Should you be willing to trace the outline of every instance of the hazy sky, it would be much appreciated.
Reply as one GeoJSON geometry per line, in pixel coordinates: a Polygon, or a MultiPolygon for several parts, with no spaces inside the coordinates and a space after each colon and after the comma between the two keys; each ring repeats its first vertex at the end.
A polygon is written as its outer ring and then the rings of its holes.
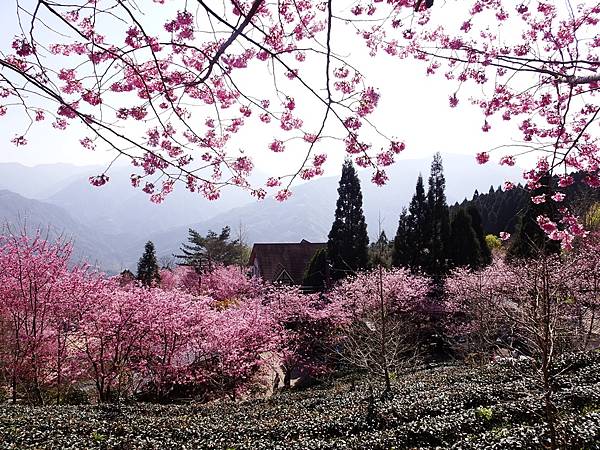
{"type": "MultiPolygon", "coordinates": [[[[365,74],[369,85],[376,86],[381,94],[380,103],[370,120],[388,135],[397,137],[408,145],[403,158],[415,158],[428,157],[436,151],[474,155],[503,143],[510,142],[510,132],[498,121],[494,121],[494,130],[490,133],[481,133],[483,117],[478,108],[470,105],[468,101],[469,92],[463,88],[461,92],[462,101],[456,109],[450,109],[447,98],[455,91],[456,84],[445,80],[441,74],[430,78],[426,74],[426,65],[412,60],[400,61],[387,55],[371,58],[357,40],[349,26],[335,22],[334,31],[345,48],[338,47],[339,54],[350,59],[365,74]]],[[[82,165],[104,163],[114,158],[114,153],[99,150],[94,152],[82,148],[78,142],[85,135],[79,126],[71,126],[66,132],[54,130],[48,121],[37,125],[28,133],[29,145],[16,148],[9,140],[23,130],[23,118],[18,114],[10,114],[0,119],[0,162],[19,162],[27,165],[60,162],[82,165]]],[[[242,148],[253,157],[257,169],[270,175],[281,173],[298,162],[302,156],[301,152],[271,153],[266,146],[273,136],[268,136],[264,128],[257,127],[232,142],[232,149],[242,148]]],[[[0,51],[8,49],[13,38],[19,31],[15,18],[15,2],[11,0],[1,0],[0,5],[0,51]]],[[[331,140],[331,148],[327,148],[329,156],[325,174],[336,174],[345,155],[342,143],[331,140]]],[[[245,82],[260,84],[263,80],[248,69],[245,82]]],[[[435,9],[434,13],[448,19],[448,7],[435,9]]],[[[322,67],[311,67],[310,70],[322,70],[322,67]]]]}

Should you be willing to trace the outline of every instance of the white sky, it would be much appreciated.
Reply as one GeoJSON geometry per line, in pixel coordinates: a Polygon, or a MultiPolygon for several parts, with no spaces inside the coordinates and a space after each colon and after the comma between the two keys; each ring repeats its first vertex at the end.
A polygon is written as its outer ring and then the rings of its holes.
{"type": "MultiPolygon", "coordinates": [[[[455,82],[446,81],[441,74],[429,78],[425,73],[426,65],[409,59],[402,61],[386,56],[370,57],[348,26],[335,21],[333,33],[352,51],[340,49],[338,53],[343,54],[347,52],[349,58],[366,76],[369,85],[377,86],[381,95],[379,106],[369,119],[388,135],[397,137],[406,143],[407,149],[401,158],[427,158],[435,152],[470,154],[487,150],[501,144],[510,142],[511,131],[499,121],[494,121],[493,132],[485,133],[481,131],[483,117],[479,109],[470,105],[467,99],[470,93],[463,88],[461,92],[461,102],[457,108],[451,109],[448,104],[448,98],[456,87],[455,82]]],[[[82,148],[78,140],[85,136],[80,127],[70,126],[66,132],[54,130],[48,121],[35,125],[27,136],[30,145],[18,148],[10,143],[10,139],[23,131],[23,116],[10,113],[0,119],[0,162],[17,162],[27,165],[33,165],[60,162],[81,165],[105,163],[114,158],[115,153],[98,150],[94,152],[82,148]]],[[[276,155],[266,148],[271,139],[264,127],[256,127],[232,142],[232,151],[243,146],[245,151],[252,156],[256,168],[267,175],[276,175],[291,169],[303,155],[301,151],[290,151],[276,155]]],[[[11,0],[1,0],[0,8],[0,50],[9,49],[13,36],[20,33],[15,18],[15,2],[11,0]]],[[[336,174],[345,155],[342,144],[334,141],[324,141],[331,143],[330,150],[326,144],[321,148],[328,151],[328,161],[325,167],[327,175],[336,174]]],[[[247,69],[246,81],[255,85],[264,81],[247,69]]],[[[442,8],[435,7],[433,12],[448,21],[448,4],[442,8]]],[[[456,7],[455,2],[449,2],[452,9],[456,7]]],[[[321,66],[309,69],[322,70],[321,66]]],[[[312,116],[309,109],[306,116],[312,116]]]]}

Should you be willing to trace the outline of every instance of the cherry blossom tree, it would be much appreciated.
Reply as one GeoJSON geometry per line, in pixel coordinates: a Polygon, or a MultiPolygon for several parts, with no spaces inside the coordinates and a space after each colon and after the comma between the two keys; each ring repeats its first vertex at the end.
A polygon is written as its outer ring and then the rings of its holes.
{"type": "Polygon", "coordinates": [[[552,448],[562,448],[560,420],[554,396],[561,358],[565,353],[586,348],[588,339],[586,324],[592,324],[595,310],[593,288],[594,278],[596,271],[595,262],[589,263],[586,258],[590,254],[584,251],[579,255],[548,256],[543,254],[537,259],[506,264],[497,260],[490,266],[478,272],[463,270],[456,271],[447,282],[450,308],[457,320],[456,334],[474,342],[477,350],[484,351],[494,347],[499,343],[529,361],[534,370],[533,380],[538,386],[548,432],[552,448]]]}
{"type": "Polygon", "coordinates": [[[273,286],[265,288],[261,299],[268,307],[276,325],[278,347],[277,349],[278,363],[283,374],[283,388],[290,388],[294,372],[302,376],[316,376],[324,373],[331,369],[331,350],[335,334],[340,318],[339,311],[331,307],[324,296],[319,294],[303,294],[298,286],[273,286]]]}
{"type": "Polygon", "coordinates": [[[197,342],[196,352],[199,356],[198,360],[204,375],[204,381],[213,389],[234,399],[252,382],[254,377],[265,363],[265,357],[276,350],[278,341],[277,326],[268,308],[258,299],[253,299],[222,309],[213,310],[212,316],[207,319],[205,334],[201,335],[202,340],[197,342]]]}
{"type": "MultiPolygon", "coordinates": [[[[535,188],[546,174],[560,174],[559,188],[572,184],[571,170],[583,171],[588,185],[599,188],[597,129],[600,108],[597,97],[600,82],[597,26],[600,19],[600,5],[591,0],[581,4],[541,1],[517,3],[501,0],[474,0],[460,4],[417,0],[363,1],[350,5],[308,1],[296,2],[233,1],[213,6],[206,2],[93,0],[67,3],[50,0],[14,0],[20,32],[0,57],[1,114],[24,114],[30,122],[11,139],[16,146],[27,144],[27,130],[38,121],[49,120],[59,131],[78,123],[86,130],[80,144],[87,149],[106,147],[133,161],[132,184],[150,195],[153,201],[161,202],[177,181],[213,200],[224,185],[237,185],[262,199],[274,187],[281,201],[291,196],[290,183],[297,177],[308,179],[323,174],[326,140],[354,157],[358,165],[372,168],[374,183],[383,184],[387,178],[385,169],[406,146],[369,119],[381,99],[378,90],[345,53],[344,43],[362,44],[369,53],[422,64],[426,76],[440,75],[448,80],[449,107],[454,108],[464,99],[482,111],[482,133],[491,133],[503,123],[512,132],[511,141],[495,149],[478,149],[477,161],[487,163],[491,150],[499,153],[501,165],[514,165],[516,159],[531,154],[540,156],[537,164],[524,174],[529,188],[535,188]],[[253,152],[243,144],[245,130],[264,126],[264,134],[272,136],[268,149],[278,153],[298,144],[306,154],[296,171],[267,179],[264,186],[249,183],[253,152]],[[271,80],[267,83],[254,83],[248,80],[271,80]],[[348,36],[348,25],[356,34],[348,36]]],[[[573,238],[584,233],[576,218],[564,209],[563,224],[551,224],[542,216],[540,226],[569,249],[573,238]]],[[[93,185],[108,183],[108,171],[90,178],[93,185]]],[[[561,193],[535,201],[563,201],[561,193]]]]}
{"type": "Polygon", "coordinates": [[[144,319],[149,329],[148,333],[141,342],[139,372],[142,379],[142,386],[140,390],[155,399],[163,400],[169,397],[177,387],[188,384],[193,372],[194,357],[195,353],[192,343],[202,331],[203,319],[210,312],[209,307],[210,299],[200,299],[180,291],[167,291],[160,289],[151,289],[146,292],[145,298],[146,304],[146,314],[144,319]]]}
{"type": "Polygon", "coordinates": [[[341,357],[352,366],[368,372],[380,378],[385,384],[385,393],[389,393],[391,388],[391,373],[408,361],[413,360],[418,352],[418,340],[421,324],[428,310],[426,298],[431,286],[429,280],[420,276],[412,275],[404,269],[385,270],[381,268],[360,274],[337,285],[331,293],[332,301],[330,307],[340,315],[341,319],[339,348],[341,357]]]}
{"type": "Polygon", "coordinates": [[[208,296],[217,301],[233,301],[244,298],[250,298],[254,297],[260,293],[262,289],[262,283],[260,279],[253,277],[248,277],[246,273],[237,266],[226,266],[218,265],[209,270],[198,272],[192,267],[186,266],[178,266],[173,269],[165,269],[161,270],[161,287],[166,290],[177,289],[196,295],[201,295],[208,296]]]}
{"type": "Polygon", "coordinates": [[[94,383],[100,403],[118,400],[130,393],[135,387],[135,373],[142,359],[141,351],[143,341],[150,335],[150,325],[146,319],[147,308],[146,301],[146,289],[133,285],[122,287],[113,280],[106,280],[95,291],[82,310],[77,341],[78,354],[87,375],[94,383]]]}
{"type": "Polygon", "coordinates": [[[502,314],[503,292],[510,288],[519,289],[514,283],[503,259],[496,257],[490,265],[477,271],[465,268],[460,268],[453,271],[445,281],[445,320],[447,324],[446,333],[453,343],[454,349],[468,359],[479,359],[482,363],[491,355],[498,345],[498,340],[505,336],[511,325],[505,314],[502,314]]]}
{"type": "Polygon", "coordinates": [[[600,322],[599,318],[600,308],[600,237],[597,232],[584,241],[573,257],[574,261],[570,264],[571,271],[565,275],[571,281],[574,300],[577,308],[578,326],[577,332],[578,338],[578,348],[585,350],[594,347],[594,337],[600,335],[600,322]]]}
{"type": "Polygon", "coordinates": [[[55,382],[60,385],[63,368],[65,339],[70,328],[70,295],[74,293],[82,269],[78,268],[70,270],[68,264],[72,248],[70,243],[58,241],[52,245],[38,231],[31,239],[24,233],[0,235],[0,322],[3,326],[1,351],[4,371],[12,391],[12,401],[16,401],[19,387],[24,388],[29,398],[37,403],[43,403],[43,390],[52,385],[53,373],[56,378],[55,382]]]}

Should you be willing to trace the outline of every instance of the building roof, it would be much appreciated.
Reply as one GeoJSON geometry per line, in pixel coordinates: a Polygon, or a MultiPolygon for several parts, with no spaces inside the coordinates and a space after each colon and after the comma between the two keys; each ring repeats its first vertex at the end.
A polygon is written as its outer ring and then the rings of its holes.
{"type": "Polygon", "coordinates": [[[272,282],[278,281],[289,282],[291,278],[292,284],[301,284],[307,264],[318,249],[326,248],[327,243],[312,243],[303,239],[300,243],[258,243],[254,244],[249,261],[249,265],[257,265],[261,276],[264,280],[272,282]]]}

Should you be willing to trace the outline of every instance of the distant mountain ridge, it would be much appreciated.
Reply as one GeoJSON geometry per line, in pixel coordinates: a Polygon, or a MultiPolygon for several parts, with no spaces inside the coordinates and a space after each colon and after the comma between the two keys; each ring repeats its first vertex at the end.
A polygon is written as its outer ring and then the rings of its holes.
{"type": "MultiPolygon", "coordinates": [[[[22,209],[30,208],[37,220],[44,220],[40,211],[47,211],[47,223],[72,235],[83,249],[82,254],[98,249],[97,254],[90,256],[104,269],[115,272],[125,267],[134,269],[146,241],[153,240],[159,257],[172,255],[187,238],[187,230],[191,227],[203,233],[211,229],[217,231],[229,224],[234,236],[241,225],[247,242],[299,242],[302,238],[315,242],[326,240],[333,218],[337,195],[338,177],[334,176],[315,179],[292,188],[293,196],[282,204],[272,199],[253,201],[246,193],[234,188],[224,193],[222,200],[210,202],[179,185],[161,206],[150,203],[147,195],[131,187],[129,181],[130,167],[118,167],[110,173],[111,181],[100,189],[90,186],[87,178],[97,172],[97,168],[65,167],[61,165],[53,176],[36,187],[50,192],[50,184],[59,187],[36,204],[26,203],[27,169],[32,177],[39,176],[40,168],[18,168],[20,180],[2,178],[0,185],[21,195],[22,209]],[[56,209],[43,209],[41,203],[51,206],[56,209]]],[[[381,217],[383,228],[390,237],[395,234],[398,217],[403,206],[407,205],[414,191],[416,180],[419,173],[427,180],[431,159],[402,160],[388,168],[389,183],[381,188],[371,183],[369,170],[359,170],[363,195],[363,206],[371,239],[375,238],[381,217]]],[[[471,156],[443,154],[449,205],[472,195],[474,190],[487,191],[491,185],[497,186],[507,179],[518,181],[522,178],[519,169],[492,165],[478,166],[471,156]]],[[[0,198],[0,220],[12,222],[17,207],[3,208],[4,199],[0,198]]],[[[0,164],[0,175],[8,170],[5,164],[0,164]]]]}
{"type": "Polygon", "coordinates": [[[47,233],[50,239],[61,237],[74,242],[74,260],[87,260],[92,264],[97,263],[98,267],[111,272],[117,272],[123,265],[124,261],[120,254],[113,247],[119,243],[113,236],[104,235],[83,225],[71,216],[68,212],[61,208],[51,204],[27,198],[7,190],[0,190],[0,226],[9,226],[12,232],[17,233],[24,229],[31,235],[37,228],[43,233],[47,233]]]}

